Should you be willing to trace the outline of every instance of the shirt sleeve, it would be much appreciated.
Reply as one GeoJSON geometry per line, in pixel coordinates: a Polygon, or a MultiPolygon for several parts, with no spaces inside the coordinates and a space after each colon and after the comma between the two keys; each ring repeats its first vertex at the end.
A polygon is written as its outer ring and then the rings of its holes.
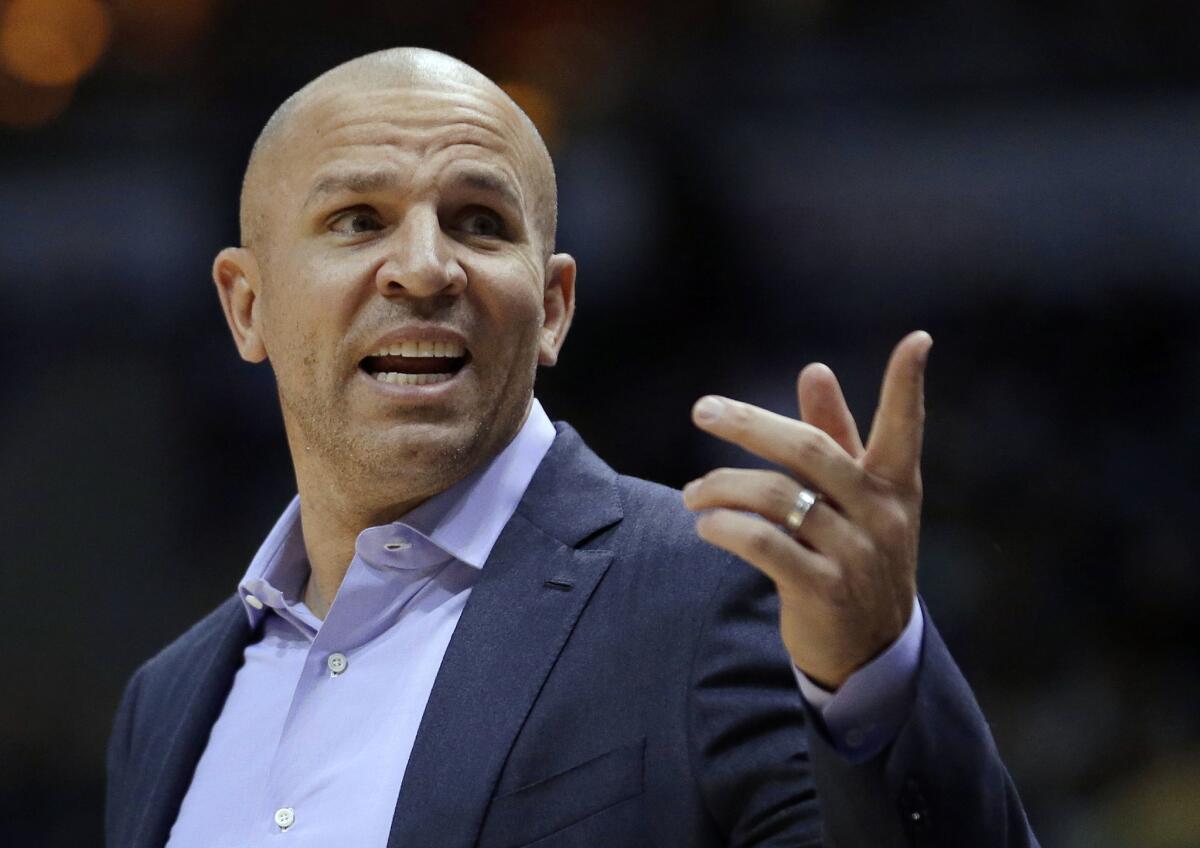
{"type": "Polygon", "coordinates": [[[793,664],[793,672],[805,701],[821,716],[825,728],[818,728],[837,751],[852,762],[862,762],[879,753],[893,740],[907,716],[914,695],[925,621],[920,605],[914,599],[913,611],[905,628],[895,642],[876,658],[850,676],[836,692],[831,692],[817,685],[793,664]]]}

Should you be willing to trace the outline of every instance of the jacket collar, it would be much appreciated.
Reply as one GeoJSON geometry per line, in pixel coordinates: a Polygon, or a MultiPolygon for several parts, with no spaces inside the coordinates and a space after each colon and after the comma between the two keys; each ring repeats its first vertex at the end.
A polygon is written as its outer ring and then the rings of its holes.
{"type": "Polygon", "coordinates": [[[559,423],[557,437],[515,513],[500,536],[470,596],[442,662],[420,724],[394,814],[387,848],[399,848],[435,842],[443,848],[467,848],[477,843],[487,810],[509,753],[522,726],[570,634],[613,558],[613,553],[587,544],[622,517],[615,475],[568,426],[559,423]]]}
{"type": "Polygon", "coordinates": [[[548,535],[569,547],[575,547],[598,532],[618,522],[623,516],[617,489],[617,474],[590,449],[575,430],[564,422],[555,422],[556,437],[517,507],[517,512],[548,535]]]}

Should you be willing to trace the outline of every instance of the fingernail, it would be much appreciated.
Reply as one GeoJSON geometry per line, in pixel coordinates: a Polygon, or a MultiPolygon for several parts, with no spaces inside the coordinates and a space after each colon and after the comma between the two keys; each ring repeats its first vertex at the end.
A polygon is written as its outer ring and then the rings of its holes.
{"type": "Polygon", "coordinates": [[[700,482],[699,480],[693,480],[683,487],[682,494],[685,500],[699,488],[700,482]]]}
{"type": "Polygon", "coordinates": [[[705,423],[710,423],[717,420],[721,416],[723,409],[723,405],[720,400],[712,396],[706,396],[698,401],[695,405],[693,411],[694,416],[697,421],[705,423]]]}

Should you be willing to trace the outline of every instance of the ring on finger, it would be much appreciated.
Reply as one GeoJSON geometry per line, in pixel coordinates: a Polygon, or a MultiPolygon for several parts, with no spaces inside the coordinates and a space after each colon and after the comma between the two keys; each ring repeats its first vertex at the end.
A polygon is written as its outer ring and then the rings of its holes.
{"type": "Polygon", "coordinates": [[[802,486],[797,496],[794,506],[785,518],[784,525],[789,532],[793,534],[799,530],[809,512],[818,500],[820,496],[814,491],[802,486]]]}

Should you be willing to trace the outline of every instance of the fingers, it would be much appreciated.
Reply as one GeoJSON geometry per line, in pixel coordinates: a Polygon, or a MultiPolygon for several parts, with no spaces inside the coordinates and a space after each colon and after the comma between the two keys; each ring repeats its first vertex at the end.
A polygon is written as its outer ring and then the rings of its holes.
{"type": "MultiPolygon", "coordinates": [[[[694,511],[724,508],[756,513],[774,524],[783,525],[796,504],[801,485],[786,475],[775,471],[725,468],[716,470],[689,484],[683,490],[685,506],[694,511]]],[[[808,511],[798,529],[790,535],[820,553],[836,561],[857,561],[869,544],[865,535],[826,501],[819,500],[808,511]]]]}
{"type": "Polygon", "coordinates": [[[863,460],[865,470],[893,482],[906,483],[918,478],[924,426],[924,373],[932,338],[925,331],[916,331],[905,337],[894,349],[885,372],[880,400],[863,460]]]}
{"type": "Polygon", "coordinates": [[[755,566],[779,586],[793,587],[806,586],[816,587],[836,573],[836,568],[825,557],[798,544],[780,529],[760,517],[718,508],[697,518],[696,530],[702,539],[726,550],[755,566]]]}
{"type": "Polygon", "coordinates": [[[804,368],[799,375],[797,390],[801,417],[803,421],[826,432],[853,458],[859,458],[864,450],[856,424],[846,403],[838,381],[832,370],[822,363],[812,363],[804,368]]]}
{"type": "Polygon", "coordinates": [[[847,508],[861,491],[862,469],[832,437],[819,428],[737,401],[710,395],[703,398],[693,407],[693,419],[700,428],[785,468],[799,478],[807,481],[820,492],[847,508]]]}
{"type": "Polygon", "coordinates": [[[837,686],[894,639],[911,613],[915,580],[921,494],[919,468],[924,422],[923,374],[932,339],[924,331],[907,335],[896,347],[887,366],[876,417],[865,450],[834,374],[821,364],[810,365],[799,375],[797,390],[802,420],[797,421],[733,400],[707,395],[693,407],[693,420],[702,429],[778,465],[786,472],[751,469],[719,469],[688,485],[683,495],[687,507],[703,511],[695,524],[700,537],[755,566],[775,582],[780,594],[780,634],[794,662],[808,673],[837,686]],[[813,504],[793,534],[781,528],[796,505],[800,479],[827,497],[813,504]]]}

